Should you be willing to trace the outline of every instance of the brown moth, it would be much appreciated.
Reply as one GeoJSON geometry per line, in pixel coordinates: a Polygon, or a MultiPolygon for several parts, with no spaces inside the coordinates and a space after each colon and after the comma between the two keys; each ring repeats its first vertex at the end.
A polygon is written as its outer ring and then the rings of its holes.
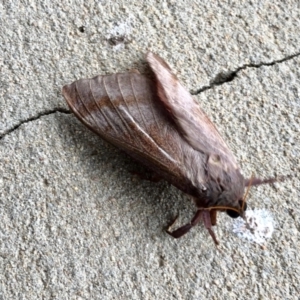
{"type": "Polygon", "coordinates": [[[155,82],[136,72],[119,73],[110,75],[98,76],[91,79],[81,79],[63,87],[62,92],[70,108],[82,123],[108,142],[123,150],[132,157],[145,165],[176,187],[193,198],[198,211],[189,223],[172,232],[167,231],[171,236],[178,238],[185,234],[194,226],[202,220],[216,244],[219,244],[211,227],[216,224],[217,211],[226,211],[231,217],[235,218],[239,216],[243,217],[246,206],[243,196],[246,186],[275,182],[274,178],[263,180],[258,178],[244,179],[236,160],[213,123],[209,119],[189,93],[180,83],[166,62],[158,56],[149,51],[146,58],[155,76],[155,82]]]}

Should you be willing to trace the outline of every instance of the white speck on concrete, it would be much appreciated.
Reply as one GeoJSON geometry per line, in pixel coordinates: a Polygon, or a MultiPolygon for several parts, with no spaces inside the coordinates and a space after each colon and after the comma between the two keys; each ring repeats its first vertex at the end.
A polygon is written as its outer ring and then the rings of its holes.
{"type": "Polygon", "coordinates": [[[241,218],[236,219],[233,225],[233,232],[237,234],[241,238],[248,240],[248,241],[263,245],[269,239],[270,239],[274,230],[274,221],[272,215],[266,210],[250,210],[246,212],[245,220],[241,218]]]}
{"type": "Polygon", "coordinates": [[[128,17],[125,21],[122,21],[114,23],[112,27],[107,32],[106,36],[107,40],[111,41],[113,48],[114,51],[119,51],[125,48],[125,43],[128,42],[130,35],[132,31],[132,24],[133,20],[132,17],[128,17]]]}
{"type": "Polygon", "coordinates": [[[119,22],[114,25],[109,31],[107,37],[109,38],[112,36],[121,36],[130,34],[132,30],[131,21],[130,17],[123,22],[119,22]]]}

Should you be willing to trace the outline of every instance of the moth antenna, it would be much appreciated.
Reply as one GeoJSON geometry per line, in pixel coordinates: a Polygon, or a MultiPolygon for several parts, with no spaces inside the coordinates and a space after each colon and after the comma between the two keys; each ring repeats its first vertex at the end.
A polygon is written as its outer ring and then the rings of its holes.
{"type": "Polygon", "coordinates": [[[204,208],[200,208],[198,209],[205,210],[211,210],[216,209],[214,210],[218,210],[222,209],[220,210],[225,210],[227,209],[235,211],[239,213],[241,212],[237,209],[231,207],[225,206],[211,206],[213,207],[204,208]]]}
{"type": "Polygon", "coordinates": [[[265,184],[270,184],[276,182],[285,180],[285,177],[282,176],[277,178],[274,177],[265,179],[255,178],[246,179],[245,182],[245,186],[249,186],[250,183],[252,185],[250,186],[255,186],[265,184]]]}
{"type": "Polygon", "coordinates": [[[254,178],[254,173],[252,173],[252,175],[250,179],[249,180],[249,184],[248,184],[246,192],[242,200],[242,212],[244,212],[244,205],[246,201],[246,199],[250,190],[251,186],[252,186],[252,182],[254,178]]]}

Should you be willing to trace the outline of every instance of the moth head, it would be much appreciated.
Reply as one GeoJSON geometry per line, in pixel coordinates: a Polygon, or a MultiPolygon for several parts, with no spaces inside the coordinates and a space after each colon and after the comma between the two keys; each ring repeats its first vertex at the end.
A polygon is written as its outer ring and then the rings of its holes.
{"type": "Polygon", "coordinates": [[[245,212],[247,208],[247,204],[246,201],[251,185],[251,184],[253,177],[252,177],[249,182],[246,192],[243,197],[244,186],[242,185],[240,186],[241,188],[236,187],[236,189],[226,190],[221,193],[218,198],[218,203],[221,205],[217,205],[208,209],[210,209],[222,211],[226,211],[227,214],[232,218],[245,217],[245,212]]]}
{"type": "Polygon", "coordinates": [[[229,209],[231,208],[226,209],[227,214],[232,218],[236,218],[240,216],[243,217],[245,212],[247,208],[247,204],[246,201],[249,191],[252,186],[264,184],[268,184],[273,183],[277,181],[281,181],[285,178],[282,177],[278,178],[271,178],[263,179],[257,178],[252,175],[252,177],[248,179],[245,180],[245,184],[243,185],[248,188],[247,189],[245,194],[243,198],[239,200],[238,201],[240,208],[236,209],[229,209]]]}
{"type": "Polygon", "coordinates": [[[251,186],[252,181],[254,176],[252,174],[252,177],[251,177],[248,185],[247,188],[246,192],[243,198],[243,199],[238,200],[238,202],[240,209],[237,211],[231,209],[227,209],[226,211],[228,215],[232,218],[236,218],[240,216],[244,218],[245,216],[245,212],[247,208],[246,200],[251,186]]]}

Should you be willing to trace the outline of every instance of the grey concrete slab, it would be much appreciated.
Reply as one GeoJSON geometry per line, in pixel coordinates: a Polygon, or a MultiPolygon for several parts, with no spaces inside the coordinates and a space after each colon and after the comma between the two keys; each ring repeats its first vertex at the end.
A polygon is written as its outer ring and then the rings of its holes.
{"type": "Polygon", "coordinates": [[[216,2],[155,1],[144,3],[137,1],[76,1],[64,2],[43,0],[38,2],[18,2],[0,3],[1,44],[0,71],[0,238],[0,299],[259,299],[298,299],[300,267],[299,247],[300,209],[299,203],[300,59],[299,48],[300,8],[298,2],[254,1],[245,4],[216,2]],[[221,244],[219,252],[202,225],[197,227],[180,240],[172,240],[162,229],[179,212],[179,224],[188,221],[195,208],[184,195],[164,182],[154,183],[142,180],[133,173],[146,171],[121,152],[102,141],[78,122],[68,110],[60,91],[64,84],[80,78],[137,68],[144,73],[146,69],[143,53],[150,49],[166,59],[217,126],[235,154],[246,177],[254,173],[260,176],[292,175],[286,182],[252,189],[248,201],[250,208],[265,209],[272,214],[276,227],[273,236],[263,247],[240,238],[233,233],[233,221],[225,215],[220,215],[216,232],[221,244]],[[222,74],[225,82],[217,85],[222,74]]]}

